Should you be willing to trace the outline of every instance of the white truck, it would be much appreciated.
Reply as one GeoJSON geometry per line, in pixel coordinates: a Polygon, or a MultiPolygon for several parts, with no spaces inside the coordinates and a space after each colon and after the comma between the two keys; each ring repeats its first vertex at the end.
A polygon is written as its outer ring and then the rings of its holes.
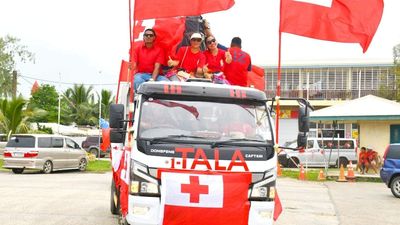
{"type": "MultiPolygon", "coordinates": [[[[267,99],[265,93],[255,89],[236,86],[213,84],[194,79],[187,82],[147,82],[142,84],[135,95],[134,102],[130,104],[115,104],[110,106],[110,119],[112,151],[113,158],[120,154],[121,149],[129,149],[129,154],[124,154],[126,159],[118,165],[126,164],[120,179],[128,185],[129,194],[123,196],[121,186],[116,181],[112,181],[111,196],[111,213],[121,215],[121,224],[222,224],[253,224],[273,224],[277,158],[275,136],[275,128],[270,106],[274,99],[267,99]],[[231,193],[229,187],[239,187],[240,183],[231,183],[225,179],[228,174],[243,180],[245,188],[238,189],[231,193]],[[236,203],[223,213],[215,209],[229,207],[228,200],[239,199],[238,195],[246,197],[244,201],[236,203]],[[185,185],[191,185],[198,188],[190,189],[184,189],[185,185]],[[197,217],[187,216],[192,212],[197,212],[197,217]],[[206,209],[205,213],[198,213],[198,209],[206,209]],[[121,209],[124,203],[127,210],[121,209]],[[175,221],[168,223],[166,219],[175,221]],[[131,119],[127,116],[132,113],[131,119]]],[[[308,129],[308,114],[310,110],[308,102],[299,98],[299,129],[298,142],[299,146],[305,146],[308,129]]],[[[124,98],[121,102],[129,102],[124,98]]]]}

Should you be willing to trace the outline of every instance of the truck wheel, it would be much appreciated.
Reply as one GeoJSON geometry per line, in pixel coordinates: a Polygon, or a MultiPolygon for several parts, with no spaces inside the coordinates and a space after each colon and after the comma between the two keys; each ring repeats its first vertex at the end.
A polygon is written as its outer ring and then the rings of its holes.
{"type": "Polygon", "coordinates": [[[391,183],[391,190],[394,196],[398,198],[400,198],[400,176],[398,176],[394,178],[391,183]]]}
{"type": "Polygon", "coordinates": [[[13,168],[12,171],[14,174],[22,174],[24,170],[23,168],[13,168]]]}
{"type": "Polygon", "coordinates": [[[113,179],[112,178],[111,188],[110,205],[110,210],[112,214],[117,215],[118,215],[120,210],[119,197],[119,191],[117,189],[113,179]]]}
{"type": "Polygon", "coordinates": [[[338,166],[339,169],[342,164],[344,168],[347,168],[348,163],[349,163],[347,159],[342,157],[340,158],[339,158],[337,166],[338,166]]]}
{"type": "Polygon", "coordinates": [[[99,158],[98,150],[94,148],[93,148],[89,150],[89,153],[95,156],[95,158],[99,158]]]}
{"type": "Polygon", "coordinates": [[[299,160],[296,158],[290,158],[288,161],[288,167],[291,168],[297,168],[298,163],[299,165],[299,160]]]}

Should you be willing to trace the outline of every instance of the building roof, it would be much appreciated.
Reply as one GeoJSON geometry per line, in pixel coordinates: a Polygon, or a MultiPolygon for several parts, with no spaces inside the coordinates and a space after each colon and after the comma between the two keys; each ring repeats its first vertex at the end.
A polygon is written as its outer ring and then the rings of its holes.
{"type": "Polygon", "coordinates": [[[310,116],[310,120],[317,121],[347,120],[355,121],[364,120],[400,120],[400,104],[394,101],[389,100],[372,95],[368,95],[363,97],[345,102],[325,108],[311,112],[310,116]]]}

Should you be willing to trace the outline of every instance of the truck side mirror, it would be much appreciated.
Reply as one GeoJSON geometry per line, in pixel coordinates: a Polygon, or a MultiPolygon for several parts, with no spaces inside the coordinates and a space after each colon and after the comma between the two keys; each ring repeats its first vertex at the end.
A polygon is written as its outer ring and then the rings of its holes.
{"type": "Polygon", "coordinates": [[[124,113],[124,105],[122,104],[111,104],[110,107],[110,120],[109,122],[110,128],[115,128],[119,129],[123,127],[124,113]]]}
{"type": "Polygon", "coordinates": [[[298,132],[297,141],[297,147],[300,148],[305,148],[307,144],[307,133],[300,132],[299,134],[298,132]]]}
{"type": "Polygon", "coordinates": [[[298,128],[299,132],[309,132],[309,114],[311,110],[307,105],[302,104],[301,103],[299,107],[298,122],[298,128]]]}
{"type": "Polygon", "coordinates": [[[110,142],[113,143],[124,143],[125,136],[123,132],[117,130],[113,130],[113,128],[110,132],[110,142]]]}

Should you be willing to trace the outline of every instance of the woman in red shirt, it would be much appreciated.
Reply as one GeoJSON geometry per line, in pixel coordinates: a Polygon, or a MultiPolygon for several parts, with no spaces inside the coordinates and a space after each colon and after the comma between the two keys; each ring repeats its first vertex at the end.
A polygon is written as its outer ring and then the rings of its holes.
{"type": "Polygon", "coordinates": [[[183,80],[180,78],[184,77],[186,80],[189,76],[192,77],[197,77],[201,78],[204,76],[203,72],[203,68],[205,64],[205,57],[200,48],[201,43],[203,39],[200,33],[192,33],[190,40],[190,46],[185,47],[181,47],[178,51],[177,58],[173,60],[173,59],[169,58],[168,63],[168,67],[173,67],[179,71],[182,71],[186,73],[182,73],[178,72],[179,73],[168,78],[171,80],[183,80]]]}
{"type": "Polygon", "coordinates": [[[204,69],[205,75],[206,78],[213,79],[214,84],[215,83],[221,83],[221,84],[225,83],[229,84],[225,78],[225,77],[222,71],[225,64],[225,63],[229,64],[232,60],[232,57],[230,53],[221,49],[217,48],[218,43],[217,42],[214,36],[211,35],[206,38],[206,43],[207,49],[204,53],[206,60],[206,65],[204,69]]]}

